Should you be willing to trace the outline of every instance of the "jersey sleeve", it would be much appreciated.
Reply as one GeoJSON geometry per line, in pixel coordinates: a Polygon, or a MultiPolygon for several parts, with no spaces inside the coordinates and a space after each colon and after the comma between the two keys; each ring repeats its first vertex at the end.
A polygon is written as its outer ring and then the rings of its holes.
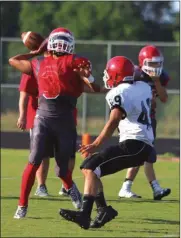
{"type": "Polygon", "coordinates": [[[87,68],[89,72],[87,77],[89,77],[92,73],[92,64],[90,60],[85,57],[80,56],[76,55],[73,55],[72,62],[72,68],[78,70],[81,68],[87,68]]]}
{"type": "Polygon", "coordinates": [[[27,92],[27,93],[31,95],[38,96],[38,87],[35,77],[32,75],[22,74],[20,83],[19,87],[19,91],[27,92]]]}
{"type": "Polygon", "coordinates": [[[139,66],[135,65],[134,68],[134,77],[135,81],[140,80],[141,74],[141,70],[139,66]]]}
{"type": "Polygon", "coordinates": [[[119,109],[123,112],[124,116],[123,114],[123,119],[127,116],[128,108],[126,106],[125,101],[125,97],[123,93],[118,92],[115,90],[110,90],[107,94],[106,96],[106,100],[110,108],[110,110],[114,110],[112,109],[117,108],[119,109]]]}

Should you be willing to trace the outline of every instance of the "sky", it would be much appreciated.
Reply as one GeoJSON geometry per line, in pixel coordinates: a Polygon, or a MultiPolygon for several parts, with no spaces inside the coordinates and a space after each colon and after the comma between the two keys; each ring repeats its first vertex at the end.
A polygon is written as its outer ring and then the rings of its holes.
{"type": "Polygon", "coordinates": [[[173,8],[175,11],[179,11],[180,5],[180,1],[174,1],[173,4],[173,8]]]}

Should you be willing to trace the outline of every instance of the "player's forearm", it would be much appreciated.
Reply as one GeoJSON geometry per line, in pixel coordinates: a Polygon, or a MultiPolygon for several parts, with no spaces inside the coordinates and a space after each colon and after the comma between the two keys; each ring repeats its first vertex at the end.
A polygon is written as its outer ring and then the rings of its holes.
{"type": "Polygon", "coordinates": [[[110,90],[105,88],[106,87],[101,87],[101,86],[95,83],[93,83],[91,84],[94,91],[94,92],[99,93],[106,93],[110,90]]]}
{"type": "Polygon", "coordinates": [[[90,92],[94,92],[95,94],[95,92],[99,93],[100,91],[100,85],[99,85],[95,83],[91,83],[92,89],[94,89],[90,92]]]}
{"type": "Polygon", "coordinates": [[[14,56],[9,59],[9,63],[10,62],[14,60],[28,60],[34,57],[35,55],[36,54],[28,53],[26,54],[21,54],[14,56]]]}
{"type": "Polygon", "coordinates": [[[20,92],[19,105],[19,117],[24,118],[26,118],[27,112],[27,108],[29,97],[28,93],[24,92],[20,92]]]}
{"type": "Polygon", "coordinates": [[[162,102],[167,102],[168,96],[165,88],[161,85],[160,80],[155,80],[155,85],[157,93],[159,97],[162,102]]]}
{"type": "Polygon", "coordinates": [[[100,134],[93,143],[97,146],[101,145],[104,141],[110,137],[111,137],[115,130],[118,126],[119,122],[118,120],[109,120],[106,124],[101,133],[100,134]]]}
{"type": "Polygon", "coordinates": [[[10,65],[18,70],[23,73],[30,74],[32,73],[31,63],[28,60],[35,56],[35,54],[29,53],[27,54],[23,54],[17,55],[13,57],[12,56],[9,60],[9,63],[10,65]]]}
{"type": "Polygon", "coordinates": [[[94,92],[99,93],[106,93],[110,90],[105,88],[106,87],[102,87],[99,85],[94,83],[92,86],[94,90],[94,92]]]}
{"type": "Polygon", "coordinates": [[[88,87],[87,84],[84,84],[84,90],[83,91],[87,93],[106,93],[110,90],[105,88],[106,87],[101,87],[101,86],[95,83],[92,83],[91,86],[93,88],[88,87]]]}

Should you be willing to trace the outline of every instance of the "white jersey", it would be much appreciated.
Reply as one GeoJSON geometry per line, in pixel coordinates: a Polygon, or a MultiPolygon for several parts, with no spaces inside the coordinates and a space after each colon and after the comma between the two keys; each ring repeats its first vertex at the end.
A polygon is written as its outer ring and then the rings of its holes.
{"type": "Polygon", "coordinates": [[[154,145],[152,143],[154,139],[151,123],[150,113],[152,96],[151,87],[146,83],[141,81],[137,81],[132,84],[126,83],[119,84],[116,88],[111,89],[106,95],[106,99],[111,110],[115,107],[120,107],[125,113],[125,119],[121,120],[118,127],[119,131],[119,140],[120,142],[124,141],[128,139],[133,139],[142,141],[152,146],[154,145]]]}

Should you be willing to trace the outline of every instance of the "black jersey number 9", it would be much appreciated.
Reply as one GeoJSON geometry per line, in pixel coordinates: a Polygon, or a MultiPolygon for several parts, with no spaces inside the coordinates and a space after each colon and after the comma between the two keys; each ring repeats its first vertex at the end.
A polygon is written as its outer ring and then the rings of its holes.
{"type": "Polygon", "coordinates": [[[121,106],[121,97],[118,95],[114,97],[115,104],[121,106]]]}
{"type": "Polygon", "coordinates": [[[111,107],[112,107],[116,105],[122,106],[121,105],[121,97],[118,95],[114,97],[114,100],[110,100],[109,98],[109,100],[111,107]]]}

